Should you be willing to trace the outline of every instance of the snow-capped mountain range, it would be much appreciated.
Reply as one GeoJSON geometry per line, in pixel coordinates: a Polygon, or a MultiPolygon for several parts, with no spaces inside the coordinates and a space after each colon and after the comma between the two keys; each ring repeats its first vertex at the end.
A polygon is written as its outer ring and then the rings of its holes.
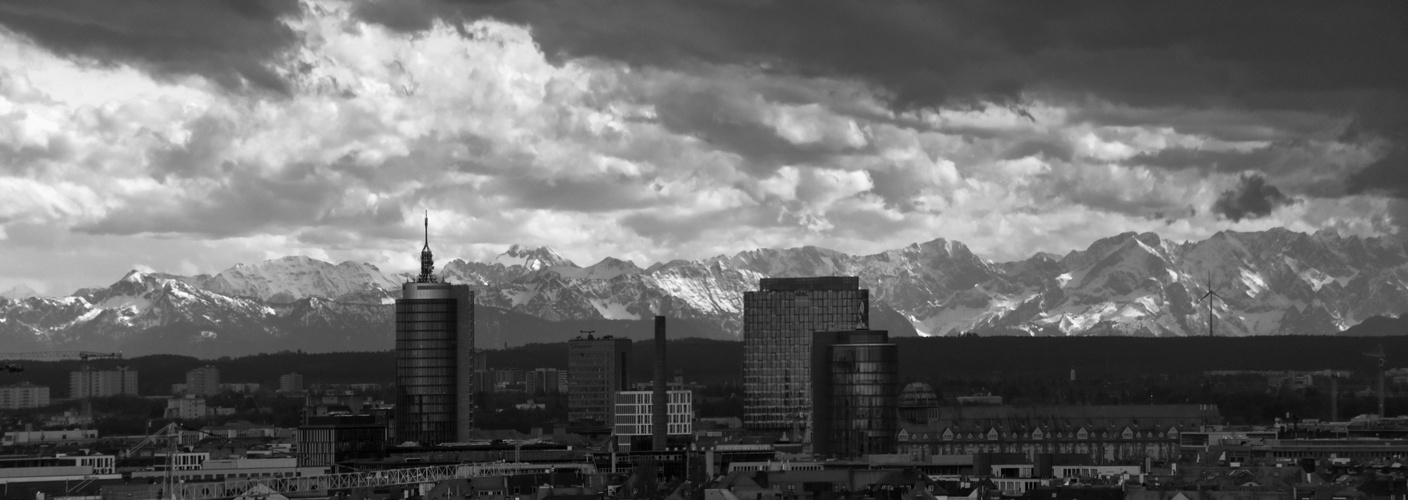
{"type": "MultiPolygon", "coordinates": [[[[445,261],[438,268],[443,279],[472,285],[477,294],[480,345],[494,346],[566,339],[576,332],[567,322],[648,319],[656,313],[691,322],[702,335],[734,339],[740,335],[743,292],[755,289],[762,277],[857,275],[872,292],[872,325],[903,334],[1124,335],[1184,336],[1209,334],[1207,301],[1200,302],[1210,283],[1221,299],[1211,298],[1216,335],[1332,334],[1376,315],[1398,315],[1408,308],[1408,248],[1393,238],[1342,237],[1328,232],[1306,234],[1277,229],[1254,233],[1223,232],[1203,241],[1179,243],[1148,233],[1115,235],[1063,256],[1040,254],[1023,261],[996,263],[979,258],[961,243],[939,239],[871,255],[850,255],[822,248],[760,249],[695,261],[680,260],[643,267],[610,257],[583,268],[549,249],[514,246],[490,262],[445,261]]],[[[366,263],[329,263],[305,257],[287,257],[248,265],[240,264],[214,275],[181,276],[133,271],[108,288],[84,289],[66,297],[38,297],[26,289],[0,296],[0,341],[24,349],[80,349],[225,354],[298,348],[309,350],[390,349],[393,334],[390,307],[410,273],[388,273],[366,263]]]]}

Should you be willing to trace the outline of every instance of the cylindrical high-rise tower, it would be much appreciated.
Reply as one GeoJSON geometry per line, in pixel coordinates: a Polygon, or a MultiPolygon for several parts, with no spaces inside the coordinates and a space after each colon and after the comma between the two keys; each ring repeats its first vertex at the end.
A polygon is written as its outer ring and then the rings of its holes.
{"type": "Polygon", "coordinates": [[[474,295],[468,286],[440,282],[433,274],[433,260],[428,244],[428,225],[427,221],[427,241],[421,256],[421,272],[416,281],[403,284],[402,298],[396,301],[396,412],[395,441],[429,445],[467,440],[469,432],[473,429],[474,363],[474,295]]]}

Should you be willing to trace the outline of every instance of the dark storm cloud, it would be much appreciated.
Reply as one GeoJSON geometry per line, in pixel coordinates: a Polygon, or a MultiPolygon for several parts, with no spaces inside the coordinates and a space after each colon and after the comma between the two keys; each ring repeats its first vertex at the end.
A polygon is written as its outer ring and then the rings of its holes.
{"type": "MultiPolygon", "coordinates": [[[[404,31],[423,30],[436,18],[456,21],[488,17],[531,26],[535,42],[553,58],[589,57],[689,71],[711,64],[746,66],[769,74],[853,78],[876,85],[898,110],[935,106],[963,108],[988,103],[1020,109],[1024,98],[1049,93],[1078,101],[1067,120],[1098,125],[1170,127],[1179,132],[1231,141],[1382,140],[1408,147],[1408,61],[1408,2],[1334,4],[1305,2],[1197,2],[1193,3],[1053,2],[1014,4],[987,1],[858,3],[821,1],[468,2],[421,0],[410,4],[367,1],[358,9],[362,18],[404,31]]],[[[756,119],[732,119],[729,104],[707,90],[658,102],[659,120],[673,131],[693,135],[741,156],[757,175],[785,164],[824,164],[840,152],[792,145],[756,119]]],[[[1280,146],[1245,152],[1219,152],[1170,149],[1129,162],[1173,170],[1191,168],[1223,172],[1280,172],[1284,169],[1318,169],[1318,162],[1298,162],[1280,146]]],[[[1346,186],[1344,169],[1334,168],[1287,187],[1303,194],[1332,197],[1370,188],[1346,186]]],[[[1408,194],[1408,175],[1388,160],[1358,174],[1353,182],[1372,179],[1393,184],[1376,190],[1408,194]]],[[[1003,158],[1040,154],[1049,159],[1069,160],[1069,147],[1035,143],[1012,146],[1003,158]]],[[[978,138],[1003,131],[947,131],[978,138]]],[[[902,197],[886,197],[889,205],[899,207],[902,197]]]]}
{"type": "Polygon", "coordinates": [[[1034,138],[1018,141],[1005,148],[1001,153],[1000,158],[1006,160],[1012,160],[1035,156],[1068,162],[1072,160],[1074,153],[1072,146],[1068,143],[1050,138],[1034,138]]]}
{"type": "Polygon", "coordinates": [[[836,148],[832,144],[800,145],[794,144],[779,136],[775,129],[762,122],[757,114],[761,103],[750,103],[721,89],[708,88],[670,94],[657,103],[657,113],[661,124],[671,131],[699,138],[718,148],[738,154],[757,175],[766,176],[782,165],[816,163],[830,157],[836,148]]]}
{"type": "Polygon", "coordinates": [[[130,64],[161,76],[202,75],[229,89],[240,90],[250,87],[281,92],[287,92],[287,84],[266,62],[298,39],[293,31],[279,19],[299,12],[298,0],[227,0],[223,1],[143,0],[118,2],[71,0],[11,0],[0,4],[0,26],[26,37],[49,50],[85,62],[103,65],[130,64]]]}
{"type": "Polygon", "coordinates": [[[1348,184],[1349,192],[1353,194],[1368,193],[1379,193],[1401,198],[1408,199],[1408,147],[1398,146],[1383,157],[1350,177],[1348,184]]]}
{"type": "Polygon", "coordinates": [[[863,78],[888,88],[900,105],[952,104],[977,100],[1013,102],[1027,89],[1048,88],[1084,93],[1141,106],[1186,105],[1209,107],[1242,105],[1272,109],[1316,108],[1309,94],[1375,91],[1403,93],[1408,81],[1408,35],[1401,22],[1408,17],[1408,4],[1397,2],[1337,4],[1306,2],[1199,2],[1195,3],[1051,2],[1013,4],[998,2],[893,2],[881,3],[772,1],[512,2],[422,2],[415,7],[371,1],[359,10],[363,18],[403,30],[423,29],[435,17],[470,18],[487,16],[532,26],[535,39],[549,55],[601,57],[645,65],[672,66],[696,61],[751,64],[774,69],[863,78]]]}
{"type": "MultiPolygon", "coordinates": [[[[487,16],[532,26],[535,39],[551,57],[591,56],[656,67],[698,63],[734,63],[816,75],[862,76],[880,81],[892,90],[897,101],[912,105],[948,101],[947,91],[967,84],[949,79],[946,71],[962,65],[965,56],[985,53],[985,47],[971,45],[947,20],[945,13],[918,3],[880,4],[727,1],[721,2],[512,2],[456,3],[418,2],[419,9],[391,10],[375,1],[358,10],[365,19],[401,29],[417,29],[428,24],[413,16],[471,18],[487,16]]],[[[972,94],[1009,94],[1014,88],[1002,79],[981,82],[981,88],[963,89],[972,94]]]]}
{"type": "Polygon", "coordinates": [[[1156,152],[1140,154],[1130,159],[1127,163],[1171,170],[1194,169],[1211,172],[1243,172],[1248,170],[1265,169],[1280,158],[1277,148],[1268,146],[1247,151],[1223,150],[1208,150],[1174,147],[1161,149],[1156,152]]]}
{"type": "Polygon", "coordinates": [[[1202,173],[1254,173],[1274,176],[1281,188],[1300,195],[1324,198],[1334,198],[1366,191],[1400,191],[1408,194],[1408,174],[1397,176],[1383,174],[1384,166],[1393,163],[1391,159],[1380,161],[1353,175],[1347,173],[1360,169],[1359,162],[1366,161],[1365,152],[1348,152],[1337,149],[1334,143],[1296,140],[1274,142],[1265,146],[1247,150],[1210,150],[1176,147],[1165,148],[1153,153],[1140,154],[1124,162],[1128,165],[1149,167],[1173,171],[1192,170],[1202,173]],[[1376,189],[1364,189],[1364,179],[1377,178],[1372,185],[1376,189]]]}
{"type": "Polygon", "coordinates": [[[923,208],[915,200],[916,196],[922,194],[925,188],[925,184],[914,181],[912,172],[896,169],[876,168],[866,170],[873,183],[871,191],[882,200],[886,208],[906,213],[917,211],[923,208]]]}
{"type": "MultiPolygon", "coordinates": [[[[1070,121],[1081,123],[1086,122],[1110,126],[1137,126],[1156,124],[1169,127],[1180,133],[1192,135],[1201,135],[1232,142],[1251,141],[1282,141],[1308,138],[1333,139],[1344,134],[1348,124],[1329,121],[1320,113],[1291,110],[1253,112],[1245,109],[1172,107],[1146,108],[1100,105],[1096,103],[1086,103],[1072,110],[1070,121]]],[[[1341,102],[1327,107],[1332,110],[1355,110],[1355,104],[1347,102],[1341,102]]],[[[1321,105],[1331,102],[1321,100],[1321,105]]]]}
{"type": "Polygon", "coordinates": [[[1242,177],[1236,187],[1222,193],[1212,207],[1212,211],[1234,221],[1266,217],[1277,207],[1295,202],[1276,187],[1266,183],[1265,178],[1259,175],[1248,175],[1242,177]]]}

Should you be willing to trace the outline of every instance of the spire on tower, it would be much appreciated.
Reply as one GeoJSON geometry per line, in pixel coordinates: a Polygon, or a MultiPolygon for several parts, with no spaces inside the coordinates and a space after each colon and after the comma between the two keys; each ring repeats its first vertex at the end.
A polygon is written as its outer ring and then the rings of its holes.
{"type": "Polygon", "coordinates": [[[416,281],[420,283],[435,283],[437,280],[433,273],[434,268],[432,252],[429,247],[428,232],[428,209],[425,215],[424,223],[425,229],[425,242],[421,254],[421,271],[416,281]]]}

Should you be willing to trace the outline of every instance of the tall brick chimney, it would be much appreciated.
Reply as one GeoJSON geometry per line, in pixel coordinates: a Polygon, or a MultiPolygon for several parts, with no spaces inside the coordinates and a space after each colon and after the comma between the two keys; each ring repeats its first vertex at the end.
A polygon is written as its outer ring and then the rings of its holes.
{"type": "Polygon", "coordinates": [[[666,447],[668,414],[667,410],[668,396],[666,377],[668,371],[666,365],[666,316],[655,316],[654,357],[654,380],[652,400],[653,404],[652,425],[652,451],[665,451],[666,447]]]}

